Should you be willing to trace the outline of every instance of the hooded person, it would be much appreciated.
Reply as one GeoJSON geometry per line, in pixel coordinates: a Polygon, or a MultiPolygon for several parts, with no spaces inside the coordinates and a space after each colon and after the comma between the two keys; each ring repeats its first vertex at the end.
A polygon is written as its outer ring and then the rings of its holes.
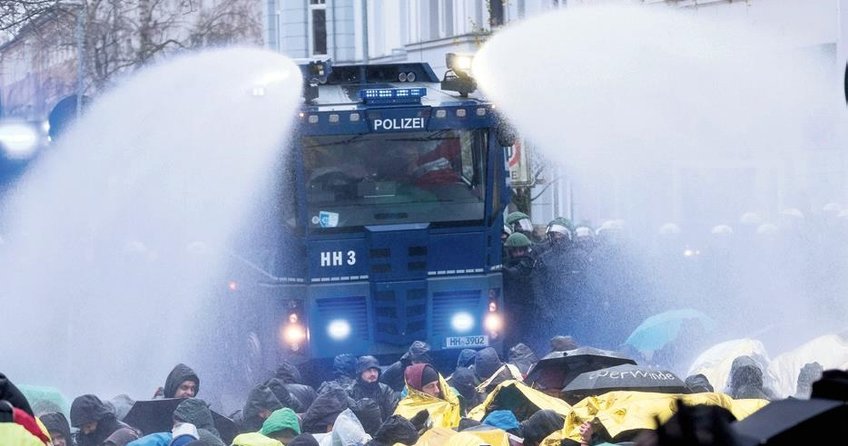
{"type": "Polygon", "coordinates": [[[258,385],[249,392],[242,414],[242,419],[241,432],[255,432],[259,430],[264,422],[274,411],[283,407],[272,391],[266,385],[258,385]]]}
{"type": "Polygon", "coordinates": [[[686,377],[685,382],[686,387],[693,393],[714,392],[714,388],[711,384],[706,376],[702,374],[689,375],[691,376],[686,377]]]}
{"type": "Polygon", "coordinates": [[[319,394],[327,390],[331,384],[335,384],[345,389],[353,385],[356,379],[356,369],[357,357],[351,354],[344,353],[334,357],[333,364],[333,370],[334,378],[329,381],[322,382],[318,390],[319,394]]]}
{"type": "Polygon", "coordinates": [[[47,430],[51,437],[53,446],[74,446],[75,444],[74,439],[71,434],[70,425],[65,415],[60,412],[43,413],[39,418],[47,430]]]}
{"type": "Polygon", "coordinates": [[[304,413],[314,401],[317,396],[315,389],[308,385],[303,384],[302,377],[296,366],[288,362],[284,361],[278,366],[274,377],[264,384],[270,387],[278,397],[279,401],[297,413],[304,413]],[[287,398],[281,390],[282,387],[290,396],[290,400],[286,401],[287,398]]]}
{"type": "Polygon", "coordinates": [[[796,392],[793,398],[802,399],[807,399],[811,397],[813,383],[822,377],[823,371],[823,367],[817,362],[812,362],[804,365],[800,371],[797,381],[796,392]]]}
{"type": "Polygon", "coordinates": [[[337,386],[333,386],[318,397],[303,416],[302,431],[316,434],[329,432],[332,428],[335,421],[339,414],[349,407],[349,399],[345,390],[337,386]]]}
{"type": "Polygon", "coordinates": [[[167,376],[164,387],[159,388],[153,398],[185,398],[196,397],[199,392],[200,384],[200,379],[193,369],[182,363],[178,363],[167,376]]]}
{"type": "Polygon", "coordinates": [[[291,409],[297,413],[304,413],[314,401],[317,396],[316,392],[311,386],[295,383],[286,383],[280,379],[275,377],[268,380],[265,384],[275,395],[282,405],[291,409]]]}
{"type": "Polygon", "coordinates": [[[367,443],[366,446],[392,446],[396,444],[401,444],[411,446],[415,444],[419,438],[418,432],[414,425],[407,419],[399,415],[391,415],[380,427],[374,435],[372,440],[367,443]]]}
{"type": "Polygon", "coordinates": [[[35,416],[29,402],[24,395],[15,384],[10,381],[4,374],[0,373],[0,400],[4,400],[9,402],[14,407],[24,411],[26,413],[31,416],[35,416]]]}
{"type": "Polygon", "coordinates": [[[547,409],[538,411],[521,423],[521,431],[525,446],[538,446],[547,437],[554,432],[563,429],[565,421],[563,417],[553,410],[547,409]]]}
{"type": "Polygon", "coordinates": [[[759,365],[754,359],[749,356],[744,355],[735,358],[731,365],[728,389],[725,393],[736,399],[760,399],[773,400],[777,398],[764,388],[763,377],[763,372],[759,365]]]}
{"type": "Polygon", "coordinates": [[[380,420],[382,422],[392,415],[398,403],[399,399],[396,393],[387,385],[379,381],[381,370],[378,360],[373,356],[361,356],[356,363],[356,380],[352,386],[348,388],[347,392],[350,397],[355,400],[359,400],[365,398],[369,398],[377,402],[380,408],[381,415],[380,420]]]}
{"type": "Polygon", "coordinates": [[[523,376],[517,367],[511,364],[503,363],[495,349],[491,347],[486,347],[478,352],[475,359],[475,373],[477,377],[481,382],[477,387],[477,391],[485,396],[501,383],[508,380],[514,380],[523,381],[523,376]]]}
{"type": "Polygon", "coordinates": [[[260,431],[261,434],[279,441],[286,446],[296,437],[301,434],[301,429],[299,419],[293,410],[288,408],[283,408],[275,411],[265,420],[260,431]]]}
{"type": "Polygon", "coordinates": [[[408,395],[400,401],[394,414],[403,416],[410,420],[424,410],[429,414],[429,418],[435,426],[443,427],[452,429],[458,426],[461,416],[461,407],[458,398],[441,375],[429,364],[421,364],[408,366],[404,372],[408,395]]]}
{"type": "Polygon", "coordinates": [[[466,414],[473,408],[482,402],[481,396],[477,393],[477,387],[480,383],[476,376],[471,368],[460,367],[456,369],[452,375],[446,380],[451,387],[457,390],[459,400],[462,414],[466,414]]]}
{"type": "Polygon", "coordinates": [[[133,428],[117,419],[115,415],[96,395],[87,394],[76,398],[72,403],[70,413],[71,425],[80,429],[77,439],[77,446],[99,446],[103,445],[116,446],[124,446],[128,443],[139,438],[139,433],[133,428]]]}
{"type": "Polygon", "coordinates": [[[539,359],[530,347],[523,343],[518,343],[509,349],[508,354],[508,362],[516,366],[524,377],[529,373],[530,368],[537,363],[539,359]]]}
{"type": "Polygon", "coordinates": [[[413,364],[428,363],[432,361],[429,356],[430,346],[425,342],[417,340],[413,342],[406,353],[396,362],[392,364],[383,371],[379,381],[387,385],[396,392],[401,392],[404,387],[404,373],[406,368],[413,364]]]}
{"type": "Polygon", "coordinates": [[[472,349],[464,349],[460,351],[457,359],[456,368],[473,368],[475,359],[477,355],[477,351],[472,349]]]}
{"type": "Polygon", "coordinates": [[[174,411],[173,416],[174,423],[191,423],[196,427],[199,439],[205,442],[210,446],[223,446],[224,443],[214,423],[214,419],[211,411],[205,401],[195,398],[188,398],[180,402],[174,411]]]}
{"type": "Polygon", "coordinates": [[[811,398],[827,399],[848,402],[848,371],[836,369],[832,369],[823,371],[821,378],[812,383],[812,389],[811,398]]]}

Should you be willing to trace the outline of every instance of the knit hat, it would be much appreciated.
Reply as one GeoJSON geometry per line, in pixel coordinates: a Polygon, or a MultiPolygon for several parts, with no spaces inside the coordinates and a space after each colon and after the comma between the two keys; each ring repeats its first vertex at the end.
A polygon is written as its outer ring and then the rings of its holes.
{"type": "Polygon", "coordinates": [[[520,428],[520,425],[516,417],[512,411],[508,410],[496,410],[489,413],[483,420],[483,424],[495,427],[505,431],[516,430],[520,428]]]}
{"type": "Polygon", "coordinates": [[[299,435],[301,432],[300,424],[297,416],[291,408],[282,408],[273,412],[263,423],[260,433],[264,435],[269,436],[274,433],[289,429],[293,431],[294,435],[299,435]]]}
{"type": "Polygon", "coordinates": [[[421,384],[422,388],[428,384],[439,381],[439,375],[437,371],[433,367],[428,364],[423,368],[421,376],[421,384]]]}

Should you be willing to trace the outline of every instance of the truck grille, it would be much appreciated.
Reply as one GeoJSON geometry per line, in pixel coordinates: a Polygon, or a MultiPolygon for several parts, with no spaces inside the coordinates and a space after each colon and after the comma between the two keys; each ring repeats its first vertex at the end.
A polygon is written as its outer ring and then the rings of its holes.
{"type": "MultiPolygon", "coordinates": [[[[460,291],[436,292],[433,297],[433,309],[432,313],[433,321],[433,336],[438,337],[453,335],[453,330],[451,326],[451,320],[454,314],[460,311],[465,311],[471,314],[475,318],[477,326],[480,324],[479,315],[481,311],[484,307],[481,301],[483,294],[481,290],[462,290],[460,291]]],[[[475,326],[475,334],[482,333],[482,327],[475,326]]]]}
{"type": "Polygon", "coordinates": [[[351,297],[329,298],[317,299],[316,304],[318,315],[323,324],[327,324],[334,319],[346,319],[351,326],[351,332],[350,339],[369,341],[368,324],[366,296],[349,296],[351,297]]]}
{"type": "Polygon", "coordinates": [[[376,322],[376,337],[378,341],[398,345],[407,345],[417,339],[424,339],[426,335],[426,301],[427,293],[426,288],[416,287],[403,288],[399,287],[374,292],[374,302],[376,322]]]}

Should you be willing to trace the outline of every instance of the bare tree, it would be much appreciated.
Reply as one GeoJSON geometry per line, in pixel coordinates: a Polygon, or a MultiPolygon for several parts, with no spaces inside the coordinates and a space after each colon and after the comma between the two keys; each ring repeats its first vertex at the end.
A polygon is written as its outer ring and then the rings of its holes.
{"type": "Polygon", "coordinates": [[[113,79],[148,64],[163,55],[177,51],[239,43],[248,44],[260,44],[262,35],[260,3],[253,0],[234,0],[215,2],[206,9],[200,9],[201,2],[189,0],[79,0],[59,3],[50,1],[53,9],[41,10],[41,16],[30,18],[27,32],[33,34],[30,39],[37,42],[42,52],[58,47],[70,48],[76,53],[83,52],[87,90],[91,94],[108,86],[113,79]],[[45,31],[49,28],[34,26],[50,17],[52,24],[47,35],[39,35],[39,31],[45,31]],[[79,14],[82,14],[84,37],[79,39],[79,14]]]}
{"type": "Polygon", "coordinates": [[[54,7],[58,2],[58,0],[0,0],[0,30],[14,34],[18,32],[22,26],[54,7]]]}

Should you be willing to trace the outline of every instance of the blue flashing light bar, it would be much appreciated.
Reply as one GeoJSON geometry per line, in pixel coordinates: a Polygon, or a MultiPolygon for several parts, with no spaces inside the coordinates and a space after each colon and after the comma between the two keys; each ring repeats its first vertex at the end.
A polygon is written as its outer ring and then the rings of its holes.
{"type": "Polygon", "coordinates": [[[379,105],[402,104],[420,104],[422,97],[426,96],[426,88],[422,87],[414,88],[385,88],[363,89],[359,91],[359,96],[362,101],[367,104],[379,105]]]}

